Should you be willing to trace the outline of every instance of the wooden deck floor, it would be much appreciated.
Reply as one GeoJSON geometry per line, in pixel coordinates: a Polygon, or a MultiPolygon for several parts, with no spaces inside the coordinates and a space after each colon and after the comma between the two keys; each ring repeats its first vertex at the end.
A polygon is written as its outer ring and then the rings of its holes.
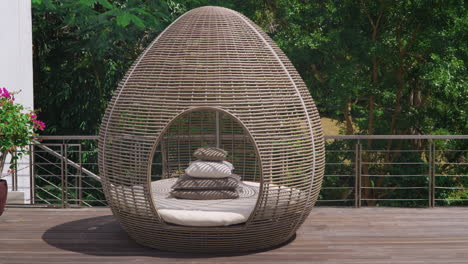
{"type": "Polygon", "coordinates": [[[293,241],[281,247],[266,251],[227,256],[217,255],[195,255],[164,252],[140,246],[133,242],[120,227],[108,209],[8,209],[0,219],[0,263],[82,263],[233,263],[373,263],[435,263],[439,264],[452,263],[468,263],[468,208],[411,209],[407,208],[363,208],[359,209],[347,208],[318,207],[314,210],[293,241]]]}

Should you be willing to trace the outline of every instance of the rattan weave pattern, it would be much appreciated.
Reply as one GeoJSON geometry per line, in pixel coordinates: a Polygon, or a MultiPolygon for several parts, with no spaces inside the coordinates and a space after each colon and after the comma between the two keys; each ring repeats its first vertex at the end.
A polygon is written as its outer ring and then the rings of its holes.
{"type": "Polygon", "coordinates": [[[316,200],[320,189],[324,166],[324,145],[319,116],[313,101],[303,81],[285,55],[263,31],[246,17],[229,9],[217,7],[200,7],[185,13],[156,38],[134,64],[123,79],[111,101],[102,122],[99,143],[99,164],[105,193],[114,214],[118,217],[126,231],[140,244],[166,250],[205,252],[229,252],[255,250],[276,245],[289,239],[308,215],[316,200]],[[246,224],[224,227],[187,227],[170,225],[161,220],[155,208],[151,190],[151,164],[157,148],[163,152],[165,177],[170,177],[174,171],[170,168],[185,166],[174,161],[190,159],[190,153],[196,145],[208,144],[213,137],[192,134],[185,124],[201,122],[200,116],[209,116],[216,112],[224,118],[220,125],[221,133],[219,143],[235,153],[232,158],[242,169],[237,174],[245,173],[245,179],[259,181],[261,185],[256,208],[246,224]],[[283,186],[302,194],[291,196],[279,191],[278,186],[283,186]],[[236,151],[240,141],[244,152],[236,151]],[[190,140],[179,140],[189,133],[190,140]]]}

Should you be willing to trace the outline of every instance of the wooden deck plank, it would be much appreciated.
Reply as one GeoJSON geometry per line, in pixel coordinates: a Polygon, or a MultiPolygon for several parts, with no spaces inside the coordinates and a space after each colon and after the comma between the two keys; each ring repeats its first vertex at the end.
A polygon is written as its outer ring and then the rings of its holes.
{"type": "Polygon", "coordinates": [[[299,231],[295,240],[284,246],[266,251],[233,255],[201,255],[164,252],[140,246],[131,240],[121,228],[108,209],[104,208],[78,209],[55,209],[9,208],[0,219],[0,264],[33,263],[102,263],[248,263],[357,263],[361,264],[400,263],[468,263],[468,208],[459,207],[426,209],[394,208],[348,208],[316,207],[299,231]]]}

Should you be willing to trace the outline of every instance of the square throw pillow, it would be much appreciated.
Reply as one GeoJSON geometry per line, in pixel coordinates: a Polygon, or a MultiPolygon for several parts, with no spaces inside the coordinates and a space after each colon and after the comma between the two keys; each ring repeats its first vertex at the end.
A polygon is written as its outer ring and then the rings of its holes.
{"type": "Polygon", "coordinates": [[[190,176],[194,177],[203,178],[220,178],[227,177],[231,175],[234,168],[232,164],[226,161],[208,161],[198,160],[190,163],[189,167],[185,169],[185,173],[190,176]]]}
{"type": "Polygon", "coordinates": [[[211,161],[220,161],[225,160],[228,154],[228,152],[222,149],[214,147],[203,147],[196,150],[195,151],[193,155],[197,158],[197,159],[211,161]]]}
{"type": "Polygon", "coordinates": [[[210,189],[214,190],[225,189],[235,189],[239,186],[240,176],[233,174],[228,177],[222,178],[196,178],[183,174],[172,187],[175,190],[185,190],[190,189],[188,190],[210,189]]]}
{"type": "Polygon", "coordinates": [[[171,195],[176,198],[182,199],[201,200],[206,200],[229,199],[234,199],[239,198],[239,193],[235,190],[173,190],[172,192],[171,190],[171,195]]]}

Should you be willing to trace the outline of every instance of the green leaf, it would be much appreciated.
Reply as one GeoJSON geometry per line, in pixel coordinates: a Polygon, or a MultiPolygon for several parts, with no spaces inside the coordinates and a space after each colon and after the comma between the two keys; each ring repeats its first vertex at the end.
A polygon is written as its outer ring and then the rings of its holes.
{"type": "Polygon", "coordinates": [[[117,19],[117,24],[120,26],[126,27],[131,21],[131,14],[125,13],[122,14],[117,16],[116,21],[117,19]]]}
{"type": "Polygon", "coordinates": [[[98,0],[98,3],[102,5],[104,7],[110,9],[114,8],[114,6],[109,2],[107,1],[109,0],[98,0]]]}
{"type": "Polygon", "coordinates": [[[138,17],[136,15],[130,14],[131,18],[131,20],[134,24],[140,28],[144,28],[145,26],[144,22],[138,17]]]}
{"type": "Polygon", "coordinates": [[[152,14],[140,8],[132,8],[131,11],[134,12],[144,15],[151,16],[152,14]]]}
{"type": "Polygon", "coordinates": [[[89,6],[93,6],[96,2],[95,0],[80,0],[79,3],[83,5],[89,6]]]}

